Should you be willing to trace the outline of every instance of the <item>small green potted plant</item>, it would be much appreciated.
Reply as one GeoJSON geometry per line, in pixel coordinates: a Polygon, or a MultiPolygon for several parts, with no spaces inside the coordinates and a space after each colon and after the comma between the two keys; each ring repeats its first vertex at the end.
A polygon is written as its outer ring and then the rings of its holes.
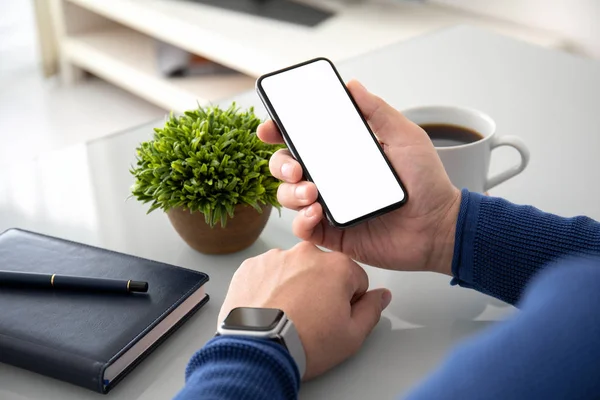
{"type": "Polygon", "coordinates": [[[153,139],[140,144],[137,150],[137,164],[130,171],[136,180],[131,190],[133,197],[144,203],[151,203],[148,213],[160,208],[166,213],[176,231],[189,246],[203,253],[212,254],[232,253],[246,248],[255,242],[267,223],[272,207],[280,208],[276,198],[279,181],[270,174],[268,166],[269,157],[281,146],[265,144],[256,137],[256,130],[261,121],[255,114],[253,108],[241,111],[234,102],[228,109],[222,109],[217,106],[199,107],[180,116],[170,115],[163,128],[156,128],[153,139]]]}

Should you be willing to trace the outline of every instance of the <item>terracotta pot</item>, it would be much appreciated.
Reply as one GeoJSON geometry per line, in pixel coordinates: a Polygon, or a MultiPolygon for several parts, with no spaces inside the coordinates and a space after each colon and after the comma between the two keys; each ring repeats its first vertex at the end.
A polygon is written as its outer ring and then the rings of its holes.
{"type": "Polygon", "coordinates": [[[207,254],[227,254],[243,250],[253,244],[258,238],[265,226],[271,213],[272,206],[265,206],[261,215],[252,206],[238,205],[235,209],[233,218],[228,218],[225,229],[221,227],[220,222],[213,228],[206,224],[204,214],[197,212],[191,213],[180,208],[173,209],[167,212],[168,218],[177,232],[186,243],[195,250],[207,254]]]}

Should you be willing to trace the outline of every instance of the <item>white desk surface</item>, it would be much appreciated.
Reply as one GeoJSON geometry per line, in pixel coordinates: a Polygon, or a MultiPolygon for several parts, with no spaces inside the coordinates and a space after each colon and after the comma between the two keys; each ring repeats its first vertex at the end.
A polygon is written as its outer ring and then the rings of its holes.
{"type": "MultiPolygon", "coordinates": [[[[499,134],[521,135],[531,149],[531,163],[524,173],[493,190],[492,194],[566,216],[581,214],[600,219],[600,112],[600,64],[595,62],[543,49],[469,27],[460,27],[443,31],[350,60],[338,66],[344,78],[356,77],[399,109],[421,104],[456,104],[478,108],[490,114],[498,123],[499,134]]],[[[207,288],[212,298],[208,304],[138,367],[108,395],[112,399],[163,399],[172,397],[183,384],[185,366],[190,356],[213,335],[217,317],[230,277],[243,259],[274,247],[288,248],[298,241],[289,231],[293,213],[285,210],[281,219],[274,214],[258,242],[246,251],[228,256],[204,256],[188,248],[171,228],[166,217],[158,212],[145,216],[145,207],[132,200],[125,201],[132,181],[128,171],[137,143],[150,137],[155,122],[120,134],[48,154],[32,162],[0,166],[0,230],[16,226],[208,272],[212,279],[207,288]]],[[[330,373],[302,387],[301,399],[391,398],[407,390],[435,367],[454,344],[513,312],[512,308],[478,293],[448,285],[449,278],[427,273],[400,273],[367,268],[373,287],[385,285],[393,291],[394,299],[378,326],[359,354],[330,373]]],[[[4,400],[44,399],[48,400],[99,399],[99,394],[0,363],[0,398],[4,400]]],[[[492,171],[516,161],[515,153],[499,150],[492,160],[492,171]]],[[[242,106],[255,105],[261,114],[266,115],[255,93],[246,93],[237,99],[242,106]]]]}

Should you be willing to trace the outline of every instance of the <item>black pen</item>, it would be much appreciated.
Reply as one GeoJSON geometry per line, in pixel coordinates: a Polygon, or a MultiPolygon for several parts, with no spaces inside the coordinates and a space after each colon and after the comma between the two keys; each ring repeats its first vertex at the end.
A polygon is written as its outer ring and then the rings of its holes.
{"type": "Polygon", "coordinates": [[[30,273],[13,271],[0,271],[0,286],[4,286],[22,288],[42,288],[62,290],[93,291],[125,293],[136,292],[148,292],[148,283],[140,281],[85,277],[51,274],[30,273]]]}

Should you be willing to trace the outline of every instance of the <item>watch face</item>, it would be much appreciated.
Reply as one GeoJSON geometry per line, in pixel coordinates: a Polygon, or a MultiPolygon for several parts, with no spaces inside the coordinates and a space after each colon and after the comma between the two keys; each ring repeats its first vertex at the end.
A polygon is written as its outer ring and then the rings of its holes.
{"type": "Polygon", "coordinates": [[[222,328],[230,330],[241,330],[264,331],[269,331],[275,328],[283,316],[284,314],[282,310],[275,309],[240,307],[232,310],[222,324],[222,328]]]}

